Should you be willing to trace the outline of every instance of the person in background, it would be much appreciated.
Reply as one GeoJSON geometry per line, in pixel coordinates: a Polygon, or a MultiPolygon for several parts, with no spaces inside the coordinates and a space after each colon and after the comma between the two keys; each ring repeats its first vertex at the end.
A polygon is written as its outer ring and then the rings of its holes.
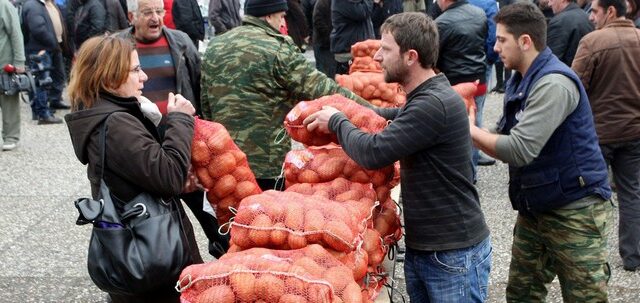
{"type": "Polygon", "coordinates": [[[350,51],[353,44],[370,39],[375,39],[371,17],[373,13],[373,5],[378,3],[382,0],[355,0],[351,1],[337,0],[331,0],[331,13],[332,31],[330,35],[331,51],[334,55],[337,64],[336,71],[337,74],[348,74],[349,62],[352,58],[350,51]]]}
{"type": "MultiPolygon", "coordinates": [[[[156,104],[164,117],[160,123],[161,136],[166,128],[166,121],[168,101],[167,97],[170,92],[176,92],[192,102],[197,114],[200,114],[200,54],[191,40],[184,32],[163,27],[163,17],[165,13],[162,0],[128,0],[129,21],[133,25],[130,29],[117,33],[118,36],[128,39],[135,43],[142,67],[150,77],[143,88],[143,94],[151,101],[156,104]]],[[[185,202],[198,220],[209,241],[209,253],[216,258],[221,256],[228,249],[228,240],[218,232],[217,219],[203,210],[204,191],[197,191],[192,193],[181,195],[181,199],[185,202]]]]}
{"type": "Polygon", "coordinates": [[[288,35],[291,37],[302,53],[305,53],[309,39],[309,31],[302,7],[299,0],[287,0],[288,11],[285,16],[286,26],[287,24],[288,35]]]}
{"type": "Polygon", "coordinates": [[[376,39],[381,39],[380,27],[387,18],[393,15],[403,12],[403,4],[402,0],[380,0],[380,2],[374,4],[373,8],[372,21],[374,33],[376,39]]]}
{"type": "Polygon", "coordinates": [[[114,33],[121,30],[128,28],[129,24],[127,19],[127,15],[121,6],[118,0],[102,0],[106,11],[105,31],[109,33],[114,33]]]}
{"type": "Polygon", "coordinates": [[[410,302],[485,302],[488,296],[487,290],[492,254],[490,233],[480,206],[478,194],[473,184],[473,169],[471,163],[469,121],[464,103],[452,88],[445,76],[434,71],[439,51],[438,29],[434,21],[422,13],[402,13],[389,17],[381,27],[381,47],[373,58],[381,64],[386,82],[398,82],[407,93],[407,103],[401,108],[374,108],[377,114],[392,122],[381,132],[374,134],[364,132],[353,125],[344,114],[332,107],[326,107],[303,121],[309,131],[335,133],[342,148],[359,165],[368,169],[376,169],[400,161],[401,191],[404,212],[406,252],[404,262],[404,273],[410,302]]]}
{"type": "Polygon", "coordinates": [[[174,22],[173,13],[173,6],[174,0],[163,0],[165,11],[163,18],[163,24],[168,28],[172,29],[176,29],[176,26],[174,22]]]}
{"type": "MultiPolygon", "coordinates": [[[[496,84],[492,91],[498,93],[505,93],[505,85],[511,76],[511,70],[505,68],[502,62],[499,57],[498,57],[494,65],[496,73],[496,84]]],[[[498,0],[499,8],[500,9],[515,2],[516,1],[510,0],[498,0]]],[[[490,47],[493,49],[493,46],[490,47]]]]}
{"type": "Polygon", "coordinates": [[[243,25],[233,29],[223,35],[211,40],[204,55],[202,65],[202,117],[207,120],[218,122],[225,126],[240,149],[246,153],[249,164],[255,175],[259,186],[264,190],[278,188],[282,188],[283,180],[280,176],[285,155],[291,148],[290,137],[277,141],[278,134],[282,131],[282,123],[287,113],[301,100],[311,100],[324,96],[338,93],[364,104],[368,103],[327,77],[306,60],[291,38],[278,32],[288,8],[286,0],[246,0],[243,25]]]}
{"type": "Polygon", "coordinates": [[[101,35],[106,32],[106,20],[107,13],[103,4],[100,0],[79,0],[79,5],[76,9],[73,18],[72,34],[74,38],[74,48],[75,50],[79,49],[84,41],[94,36],[101,35]]]}
{"type": "Polygon", "coordinates": [[[626,0],[627,8],[627,13],[626,15],[627,19],[632,20],[637,28],[640,28],[640,0],[626,0]]]}
{"type": "MultiPolygon", "coordinates": [[[[21,29],[20,22],[17,10],[9,0],[0,0],[0,69],[8,64],[13,65],[16,69],[16,73],[25,73],[25,54],[23,36],[21,29]]],[[[20,97],[19,93],[14,95],[5,95],[3,91],[0,91],[0,110],[2,113],[2,122],[1,151],[7,151],[14,150],[17,146],[20,140],[20,97]]]]}
{"type": "Polygon", "coordinates": [[[607,236],[612,217],[611,191],[608,181],[606,164],[599,146],[588,97],[577,75],[556,57],[546,45],[546,21],[544,15],[534,4],[524,1],[503,7],[496,16],[497,40],[495,47],[506,67],[513,69],[515,73],[507,84],[504,100],[504,110],[497,126],[497,133],[491,133],[475,126],[471,112],[470,131],[474,145],[493,157],[509,164],[509,179],[508,192],[512,206],[518,213],[514,229],[506,297],[506,302],[544,302],[548,291],[547,286],[558,276],[564,302],[607,302],[607,283],[611,274],[607,258],[607,236]]]}
{"type": "MultiPolygon", "coordinates": [[[[478,90],[475,97],[477,112],[476,124],[482,127],[484,103],[486,99],[487,73],[487,43],[489,35],[489,24],[484,10],[466,0],[438,0],[437,4],[443,12],[435,20],[438,26],[440,51],[437,64],[437,68],[446,76],[452,85],[467,82],[479,81],[478,90]]],[[[477,179],[477,168],[480,158],[480,152],[473,147],[473,157],[474,179],[477,179]]],[[[496,161],[485,156],[483,160],[485,165],[492,165],[496,161]]]]}
{"type": "Polygon", "coordinates": [[[172,16],[173,14],[173,21],[175,24],[175,29],[182,31],[188,35],[197,49],[199,46],[199,41],[203,41],[205,37],[205,31],[204,22],[197,0],[177,0],[173,2],[172,16]]]}
{"type": "Polygon", "coordinates": [[[332,30],[331,19],[331,0],[317,0],[313,12],[313,35],[312,39],[316,68],[332,79],[335,78],[337,63],[330,47],[330,35],[332,30]]]}
{"type": "Polygon", "coordinates": [[[66,35],[66,31],[61,14],[53,0],[40,1],[36,0],[28,0],[23,4],[22,13],[22,28],[24,39],[27,64],[32,71],[43,69],[48,70],[52,81],[48,84],[39,85],[37,80],[36,92],[30,93],[30,99],[32,103],[32,119],[37,120],[39,125],[54,124],[61,124],[62,120],[54,116],[52,112],[58,109],[69,109],[69,105],[62,102],[62,93],[65,83],[65,78],[63,54],[69,56],[71,52],[66,35]]]}
{"type": "Polygon", "coordinates": [[[217,36],[221,35],[233,28],[241,25],[241,21],[240,10],[241,6],[239,0],[210,0],[208,8],[208,13],[209,25],[214,28],[215,34],[217,36]]]}
{"type": "Polygon", "coordinates": [[[632,21],[625,18],[626,8],[625,0],[592,0],[590,19],[595,25],[596,30],[584,36],[579,44],[572,68],[580,78],[586,90],[593,112],[596,130],[603,155],[613,174],[619,206],[619,252],[625,270],[632,271],[640,269],[640,80],[640,29],[636,29],[632,21]]]}
{"type": "MultiPolygon", "coordinates": [[[[102,36],[89,39],[79,50],[72,70],[68,90],[74,111],[65,117],[76,156],[80,162],[86,165],[93,198],[97,199],[101,179],[108,185],[117,208],[125,206],[122,201],[130,201],[141,193],[146,192],[156,197],[161,197],[166,201],[177,199],[186,182],[190,159],[191,143],[194,130],[194,108],[190,101],[179,95],[170,94],[167,108],[166,131],[164,138],[159,135],[154,123],[145,116],[138,100],[148,77],[141,68],[139,59],[134,46],[129,40],[112,36],[102,36]],[[104,167],[101,167],[101,150],[99,142],[103,123],[108,125],[104,144],[104,167]]],[[[108,293],[112,303],[180,302],[179,295],[173,283],[169,285],[157,285],[153,291],[129,296],[115,293],[108,293]]],[[[186,254],[191,255],[192,263],[202,263],[191,223],[180,203],[175,203],[181,216],[183,231],[189,245],[184,248],[186,254]]]]}
{"type": "Polygon", "coordinates": [[[568,66],[572,64],[580,39],[593,30],[593,25],[589,20],[587,13],[576,4],[575,0],[549,0],[549,5],[553,11],[554,15],[548,23],[547,44],[554,54],[564,63],[568,66]]]}

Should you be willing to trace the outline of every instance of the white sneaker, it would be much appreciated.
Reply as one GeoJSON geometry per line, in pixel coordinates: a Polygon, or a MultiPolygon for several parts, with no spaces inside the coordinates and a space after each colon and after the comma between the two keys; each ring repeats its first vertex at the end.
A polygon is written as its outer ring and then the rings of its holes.
{"type": "Polygon", "coordinates": [[[17,144],[15,143],[4,143],[2,147],[2,150],[5,151],[10,151],[16,148],[17,146],[17,144]]]}

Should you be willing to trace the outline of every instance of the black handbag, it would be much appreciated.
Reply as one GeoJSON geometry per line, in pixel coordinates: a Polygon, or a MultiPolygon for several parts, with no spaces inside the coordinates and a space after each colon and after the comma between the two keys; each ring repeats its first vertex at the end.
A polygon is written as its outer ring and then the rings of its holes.
{"type": "Polygon", "coordinates": [[[165,287],[172,287],[176,283],[183,268],[193,263],[188,240],[182,222],[182,218],[175,198],[167,201],[143,192],[124,205],[123,211],[118,213],[108,187],[104,181],[105,143],[107,124],[105,120],[100,137],[101,159],[101,171],[99,199],[83,198],[75,200],[75,206],[80,213],[76,225],[94,224],[88,251],[88,272],[94,283],[102,290],[108,293],[123,295],[134,295],[147,293],[165,287]]]}

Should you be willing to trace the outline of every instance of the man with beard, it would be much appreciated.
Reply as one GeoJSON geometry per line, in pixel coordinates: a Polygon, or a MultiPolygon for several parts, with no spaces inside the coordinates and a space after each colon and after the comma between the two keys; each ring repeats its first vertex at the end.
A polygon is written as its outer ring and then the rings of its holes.
{"type": "MultiPolygon", "coordinates": [[[[116,34],[122,37],[128,38],[135,42],[139,57],[141,67],[148,76],[143,89],[143,95],[156,104],[163,116],[159,126],[160,133],[164,134],[167,109],[168,94],[172,92],[183,96],[192,102],[196,110],[196,114],[200,114],[200,65],[201,61],[198,51],[189,36],[183,32],[170,29],[164,26],[163,19],[165,12],[163,0],[128,0],[128,15],[132,28],[116,34]]],[[[215,257],[221,256],[228,247],[228,240],[218,233],[218,225],[215,217],[203,211],[204,192],[199,191],[181,196],[199,221],[209,241],[209,253],[215,257]]]]}
{"type": "Polygon", "coordinates": [[[378,108],[374,109],[380,116],[392,121],[382,132],[374,134],[364,132],[357,128],[338,109],[327,107],[304,120],[307,129],[335,133],[345,152],[360,165],[369,170],[390,165],[399,160],[401,167],[401,183],[406,237],[405,276],[408,293],[412,302],[484,302],[488,296],[486,290],[491,264],[491,245],[488,228],[480,206],[478,194],[473,184],[469,122],[465,104],[452,88],[444,73],[436,74],[433,69],[437,61],[439,48],[438,30],[435,22],[423,13],[403,13],[389,17],[381,27],[381,47],[374,57],[382,66],[386,82],[399,82],[407,93],[407,103],[401,108],[388,109],[378,108]]]}

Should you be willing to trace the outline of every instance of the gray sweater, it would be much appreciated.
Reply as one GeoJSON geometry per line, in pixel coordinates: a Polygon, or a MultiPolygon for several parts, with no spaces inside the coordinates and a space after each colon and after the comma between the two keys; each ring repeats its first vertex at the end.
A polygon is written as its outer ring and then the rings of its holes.
{"type": "Polygon", "coordinates": [[[23,36],[18,14],[16,8],[7,0],[0,0],[0,69],[6,64],[11,64],[18,67],[25,67],[25,56],[23,36]]]}
{"type": "Polygon", "coordinates": [[[381,132],[376,134],[365,133],[358,129],[341,113],[333,115],[329,122],[329,128],[337,134],[339,141],[346,153],[360,165],[369,169],[384,167],[400,160],[401,166],[401,185],[407,247],[424,251],[437,251],[464,248],[474,245],[485,239],[490,234],[480,207],[478,195],[472,181],[471,146],[468,117],[464,103],[451,87],[447,79],[442,73],[421,84],[408,95],[406,105],[399,109],[376,109],[377,113],[393,122],[381,132]]]}

